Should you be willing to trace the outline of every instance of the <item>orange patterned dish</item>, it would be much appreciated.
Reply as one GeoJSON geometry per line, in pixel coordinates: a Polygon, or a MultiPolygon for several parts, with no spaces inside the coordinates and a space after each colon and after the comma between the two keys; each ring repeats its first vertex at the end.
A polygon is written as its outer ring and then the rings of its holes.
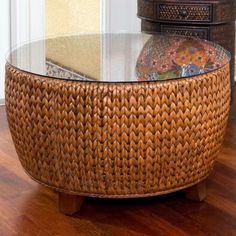
{"type": "Polygon", "coordinates": [[[216,44],[206,41],[192,38],[158,35],[154,35],[145,44],[139,56],[136,67],[136,74],[139,81],[175,79],[175,78],[186,77],[202,74],[213,70],[223,66],[229,61],[229,55],[223,48],[216,44]]]}

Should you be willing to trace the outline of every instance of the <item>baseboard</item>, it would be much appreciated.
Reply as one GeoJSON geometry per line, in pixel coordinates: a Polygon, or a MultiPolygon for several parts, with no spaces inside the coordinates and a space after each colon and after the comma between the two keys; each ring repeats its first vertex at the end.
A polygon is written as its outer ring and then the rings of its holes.
{"type": "Polygon", "coordinates": [[[0,99],[0,106],[6,105],[5,104],[5,99],[0,99]]]}

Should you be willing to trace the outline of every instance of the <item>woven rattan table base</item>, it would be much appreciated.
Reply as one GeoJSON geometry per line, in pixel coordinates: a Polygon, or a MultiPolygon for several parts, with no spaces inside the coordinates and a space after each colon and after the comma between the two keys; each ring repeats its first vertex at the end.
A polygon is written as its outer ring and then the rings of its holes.
{"type": "Polygon", "coordinates": [[[229,65],[204,75],[189,78],[159,82],[115,83],[84,82],[60,80],[34,75],[21,71],[7,64],[6,69],[6,108],[9,125],[13,140],[20,160],[27,173],[39,182],[61,191],[76,194],[105,197],[138,197],[156,195],[174,191],[190,186],[207,177],[212,169],[223,139],[228,117],[230,98],[229,65]]]}

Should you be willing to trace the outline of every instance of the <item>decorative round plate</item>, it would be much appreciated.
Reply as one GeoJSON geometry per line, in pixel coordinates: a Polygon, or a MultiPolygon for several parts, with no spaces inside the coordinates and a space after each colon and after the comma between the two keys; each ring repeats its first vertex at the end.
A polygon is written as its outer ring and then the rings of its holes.
{"type": "Polygon", "coordinates": [[[192,38],[169,36],[154,35],[147,41],[142,50],[137,61],[136,70],[136,74],[139,81],[154,80],[162,80],[173,79],[183,77],[187,77],[202,74],[221,67],[225,65],[229,60],[229,54],[220,46],[211,42],[192,38]]]}

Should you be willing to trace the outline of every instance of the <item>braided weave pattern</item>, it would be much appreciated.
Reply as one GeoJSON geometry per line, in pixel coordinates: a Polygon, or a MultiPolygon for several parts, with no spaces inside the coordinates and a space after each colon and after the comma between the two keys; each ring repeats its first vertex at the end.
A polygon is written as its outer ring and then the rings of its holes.
{"type": "Polygon", "coordinates": [[[206,177],[211,171],[221,145],[228,119],[230,96],[229,73],[229,65],[207,74],[189,78],[159,82],[121,83],[110,83],[84,82],[59,80],[33,75],[19,70],[7,64],[6,69],[6,108],[9,125],[13,140],[20,160],[26,172],[36,180],[44,184],[62,191],[85,195],[93,195],[103,197],[127,197],[156,195],[177,190],[191,185],[206,177]]]}

